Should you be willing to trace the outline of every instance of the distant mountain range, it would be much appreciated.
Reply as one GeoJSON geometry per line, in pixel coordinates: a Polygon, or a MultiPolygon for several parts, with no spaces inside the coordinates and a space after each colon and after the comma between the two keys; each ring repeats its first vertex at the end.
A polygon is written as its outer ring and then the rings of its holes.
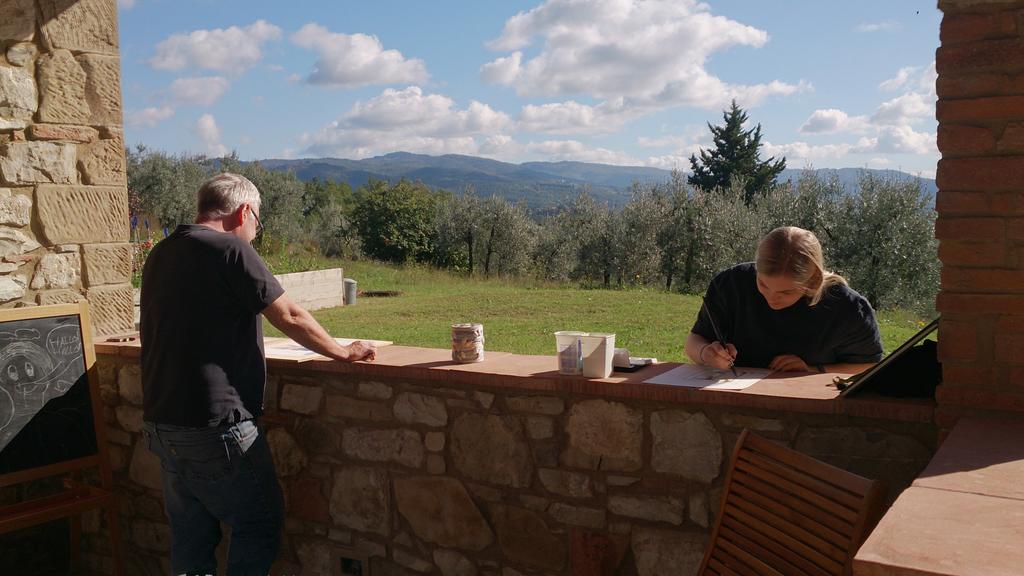
{"type": "MultiPolygon", "coordinates": [[[[556,162],[531,162],[515,164],[466,155],[450,155],[434,156],[401,152],[359,160],[328,158],[288,160],[270,159],[258,161],[267,169],[293,172],[303,181],[315,178],[346,182],[354,189],[373,179],[395,182],[402,178],[423,183],[433,188],[459,192],[472,185],[478,196],[485,197],[495,194],[515,202],[522,201],[534,211],[545,211],[567,202],[584,189],[595,199],[617,205],[625,204],[629,198],[629,188],[635,182],[647,183],[667,181],[671,171],[661,169],[635,166],[621,166],[568,161],[556,162]]],[[[876,170],[853,168],[817,170],[824,177],[835,175],[848,191],[857,191],[860,174],[865,170],[880,176],[913,179],[917,176],[893,170],[876,170]]],[[[934,179],[921,178],[922,192],[934,195],[936,191],[934,179]]],[[[802,169],[787,169],[780,176],[780,181],[797,180],[802,169]]]]}

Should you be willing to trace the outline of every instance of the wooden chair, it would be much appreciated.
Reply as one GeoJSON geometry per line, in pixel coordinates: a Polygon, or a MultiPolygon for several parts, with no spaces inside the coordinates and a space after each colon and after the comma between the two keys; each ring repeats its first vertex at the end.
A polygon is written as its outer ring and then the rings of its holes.
{"type": "Polygon", "coordinates": [[[832,466],[744,430],[737,443],[725,483],[721,506],[699,574],[703,575],[778,576],[803,575],[850,575],[854,555],[880,517],[883,491],[880,482],[870,480],[832,466]]]}

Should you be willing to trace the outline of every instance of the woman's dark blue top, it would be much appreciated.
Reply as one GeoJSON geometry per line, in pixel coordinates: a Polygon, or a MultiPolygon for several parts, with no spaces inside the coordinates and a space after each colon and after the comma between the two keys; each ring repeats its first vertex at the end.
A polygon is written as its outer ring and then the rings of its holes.
{"type": "MultiPolygon", "coordinates": [[[[881,338],[873,309],[865,298],[846,285],[831,286],[817,305],[810,307],[808,298],[802,298],[791,306],[780,310],[772,310],[758,290],[754,263],[743,263],[721,272],[712,280],[705,297],[707,305],[725,340],[737,346],[738,356],[736,362],[737,366],[766,367],[778,355],[795,354],[811,367],[822,364],[878,362],[882,356],[881,338]]],[[[710,341],[717,340],[712,324],[702,309],[691,331],[710,341]]]]}

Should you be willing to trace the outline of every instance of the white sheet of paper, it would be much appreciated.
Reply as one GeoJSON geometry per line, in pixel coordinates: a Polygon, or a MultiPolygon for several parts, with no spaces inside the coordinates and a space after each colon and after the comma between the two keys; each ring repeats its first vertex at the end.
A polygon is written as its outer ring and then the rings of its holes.
{"type": "Polygon", "coordinates": [[[296,344],[291,345],[277,345],[265,347],[265,354],[268,358],[279,359],[306,359],[318,356],[318,354],[296,344]]]}
{"type": "Polygon", "coordinates": [[[771,373],[769,369],[736,367],[737,376],[734,376],[730,370],[715,370],[700,366],[684,364],[644,381],[648,383],[708,389],[729,390],[741,390],[747,388],[771,373]]]}
{"type": "MultiPolygon", "coordinates": [[[[312,351],[289,339],[272,339],[265,339],[265,354],[268,358],[277,359],[307,360],[317,358],[322,356],[317,353],[312,351]]],[[[358,340],[369,343],[375,344],[378,348],[392,344],[392,341],[371,340],[367,339],[337,338],[333,338],[339,345],[346,346],[358,340]]]]}

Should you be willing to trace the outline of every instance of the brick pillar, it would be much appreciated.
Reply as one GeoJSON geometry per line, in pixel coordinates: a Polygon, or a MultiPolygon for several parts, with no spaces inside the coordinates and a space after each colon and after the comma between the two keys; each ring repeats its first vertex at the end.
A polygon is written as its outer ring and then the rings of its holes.
{"type": "Polygon", "coordinates": [[[944,12],[936,57],[938,146],[942,156],[937,168],[937,235],[943,270],[937,308],[941,314],[939,352],[944,370],[944,385],[939,388],[937,418],[940,429],[948,429],[963,412],[998,410],[1024,415],[1024,1],[939,0],[939,8],[944,12]]]}

